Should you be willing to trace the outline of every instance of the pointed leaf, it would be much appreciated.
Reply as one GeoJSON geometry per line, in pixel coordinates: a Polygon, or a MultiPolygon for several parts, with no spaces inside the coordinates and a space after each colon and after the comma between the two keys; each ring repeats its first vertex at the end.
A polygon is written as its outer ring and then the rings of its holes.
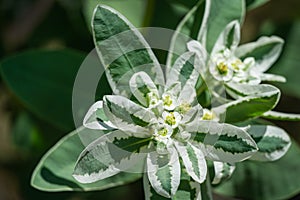
{"type": "Polygon", "coordinates": [[[212,183],[213,184],[219,184],[226,180],[230,178],[235,169],[235,165],[231,165],[227,163],[214,161],[213,163],[214,167],[214,177],[212,183]]]}
{"type": "Polygon", "coordinates": [[[181,84],[181,87],[184,88],[186,84],[190,84],[190,85],[195,87],[197,81],[200,74],[200,68],[204,68],[204,61],[199,61],[194,52],[186,52],[179,57],[171,68],[167,69],[168,70],[167,77],[167,81],[166,86],[167,88],[178,82],[182,83],[181,84]]]}
{"type": "Polygon", "coordinates": [[[234,50],[238,45],[240,42],[240,34],[241,36],[240,29],[240,25],[238,21],[236,20],[231,22],[230,22],[220,34],[216,42],[212,51],[212,55],[213,55],[225,49],[226,48],[230,50],[234,50]]]}
{"type": "Polygon", "coordinates": [[[63,138],[45,154],[35,169],[32,176],[31,181],[31,185],[35,188],[44,191],[50,191],[54,192],[63,191],[90,191],[101,190],[113,187],[127,183],[132,182],[140,178],[142,175],[135,173],[128,173],[122,172],[117,175],[95,183],[89,184],[82,184],[77,182],[72,176],[73,169],[79,154],[87,145],[96,139],[102,136],[106,132],[92,130],[84,128],[79,128],[69,134],[63,138]]]}
{"type": "Polygon", "coordinates": [[[261,82],[262,81],[276,82],[280,82],[284,83],[286,82],[286,78],[283,76],[272,74],[271,74],[264,73],[260,75],[261,82]]]}
{"type": "Polygon", "coordinates": [[[251,157],[252,160],[265,161],[273,161],[278,159],[285,155],[285,154],[288,150],[291,144],[291,141],[287,133],[282,129],[274,126],[256,125],[252,125],[247,131],[255,141],[257,144],[258,148],[258,152],[251,157]]]}
{"type": "Polygon", "coordinates": [[[206,161],[204,155],[201,151],[201,150],[193,146],[192,144],[188,143],[185,145],[175,141],[175,145],[179,154],[181,157],[185,166],[185,168],[187,172],[195,181],[199,183],[203,183],[206,177],[207,173],[207,168],[206,161]]]}
{"type": "Polygon", "coordinates": [[[205,156],[213,160],[218,161],[232,163],[238,162],[246,159],[253,155],[257,151],[257,147],[254,140],[253,140],[248,133],[241,129],[232,125],[226,124],[221,124],[217,122],[213,121],[199,121],[187,127],[187,131],[192,134],[191,139],[195,145],[201,149],[205,156]]]}
{"type": "Polygon", "coordinates": [[[76,180],[82,183],[92,183],[112,176],[121,172],[129,169],[135,166],[141,166],[141,169],[137,169],[136,173],[141,173],[142,171],[143,164],[146,154],[140,152],[145,150],[150,140],[151,139],[142,139],[129,136],[125,133],[120,131],[114,131],[101,137],[90,144],[84,149],[80,155],[74,169],[73,176],[76,180]]]}
{"type": "Polygon", "coordinates": [[[86,128],[100,130],[112,130],[117,128],[108,120],[108,119],[104,112],[103,107],[103,101],[98,101],[91,106],[84,118],[83,123],[83,124],[86,128]]]}
{"type": "Polygon", "coordinates": [[[275,111],[269,111],[263,114],[263,116],[264,118],[276,120],[291,121],[300,121],[300,114],[286,113],[279,112],[275,111]]]}
{"type": "Polygon", "coordinates": [[[155,151],[148,154],[147,159],[147,167],[148,177],[151,184],[151,185],[158,194],[168,198],[172,197],[176,192],[180,183],[180,165],[178,155],[174,147],[173,147],[169,150],[168,154],[159,154],[155,151]]]}
{"type": "Polygon", "coordinates": [[[258,71],[263,72],[267,71],[274,63],[278,58],[281,52],[284,41],[281,38],[274,36],[270,37],[263,37],[259,38],[256,42],[249,43],[239,46],[236,50],[235,55],[240,58],[244,59],[248,57],[253,57],[255,60],[256,64],[255,66],[258,71]]]}
{"type": "Polygon", "coordinates": [[[107,67],[106,74],[109,82],[113,90],[116,94],[121,94],[130,97],[131,92],[128,81],[132,76],[135,73],[139,71],[145,71],[153,80],[155,84],[162,85],[164,81],[163,73],[157,60],[151,49],[143,37],[133,25],[123,16],[115,10],[109,7],[101,5],[98,5],[94,11],[92,26],[95,45],[100,59],[103,65],[107,67]]]}
{"type": "Polygon", "coordinates": [[[234,98],[238,98],[237,100],[227,103],[213,109],[217,113],[225,119],[225,122],[229,123],[240,122],[252,118],[260,116],[264,113],[273,109],[277,104],[279,100],[280,96],[280,90],[274,86],[262,84],[263,85],[255,85],[237,84],[233,84],[231,83],[226,85],[227,92],[234,98]]]}
{"type": "Polygon", "coordinates": [[[106,95],[104,98],[104,111],[106,115],[113,124],[121,130],[125,131],[126,133],[130,133],[137,137],[149,137],[149,131],[147,127],[151,121],[155,119],[155,115],[150,111],[143,107],[137,104],[122,96],[112,95],[106,95]]]}

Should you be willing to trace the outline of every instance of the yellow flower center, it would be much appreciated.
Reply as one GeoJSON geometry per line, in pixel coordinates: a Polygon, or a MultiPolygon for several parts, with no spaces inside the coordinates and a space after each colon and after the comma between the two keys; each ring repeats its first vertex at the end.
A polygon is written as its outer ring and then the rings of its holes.
{"type": "Polygon", "coordinates": [[[165,123],[167,123],[168,125],[172,125],[171,126],[176,124],[176,120],[175,116],[173,112],[170,113],[170,114],[166,116],[165,123]]]}
{"type": "Polygon", "coordinates": [[[183,103],[177,108],[179,113],[184,114],[188,112],[191,108],[191,105],[189,103],[185,102],[183,103]]]}
{"type": "Polygon", "coordinates": [[[163,104],[166,106],[171,106],[173,102],[171,96],[170,95],[166,95],[163,100],[163,104]]]}
{"type": "Polygon", "coordinates": [[[214,119],[214,115],[213,112],[212,112],[208,110],[204,111],[202,118],[202,120],[213,120],[214,119]]]}
{"type": "Polygon", "coordinates": [[[217,64],[217,68],[220,74],[222,75],[226,75],[228,71],[228,66],[223,62],[219,62],[221,63],[217,64]]]}
{"type": "Polygon", "coordinates": [[[157,132],[157,133],[162,136],[167,136],[168,132],[169,131],[165,128],[162,129],[157,132]]]}
{"type": "Polygon", "coordinates": [[[237,59],[232,63],[231,64],[234,70],[239,70],[241,65],[244,63],[239,59],[237,59]]]}

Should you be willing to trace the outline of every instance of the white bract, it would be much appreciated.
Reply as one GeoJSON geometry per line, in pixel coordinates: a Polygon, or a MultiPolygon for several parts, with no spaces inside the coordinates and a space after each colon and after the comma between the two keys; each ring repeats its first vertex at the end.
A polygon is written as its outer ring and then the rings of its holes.
{"type": "MultiPolygon", "coordinates": [[[[274,81],[285,82],[285,78],[281,76],[265,73],[279,57],[283,44],[283,40],[275,36],[269,37],[261,37],[258,41],[238,46],[240,39],[240,25],[238,21],[233,21],[227,25],[223,32],[219,36],[210,54],[206,52],[207,66],[206,72],[207,70],[217,81],[228,82],[241,83],[255,85],[259,84],[263,81],[274,81]]],[[[192,41],[187,44],[189,51],[194,52],[203,57],[205,50],[198,41],[192,41]]]]}

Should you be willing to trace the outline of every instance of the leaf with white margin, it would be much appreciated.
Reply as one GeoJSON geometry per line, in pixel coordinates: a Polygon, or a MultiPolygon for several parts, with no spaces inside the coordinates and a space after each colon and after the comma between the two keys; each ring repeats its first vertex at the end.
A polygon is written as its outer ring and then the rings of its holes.
{"type": "Polygon", "coordinates": [[[204,11],[206,6],[205,6],[208,1],[200,0],[202,1],[198,1],[196,5],[189,11],[178,25],[176,28],[175,32],[172,37],[168,55],[167,62],[167,68],[169,68],[173,66],[177,58],[188,50],[186,45],[191,39],[197,39],[197,37],[201,24],[202,20],[206,21],[203,19],[204,11]]]}
{"type": "Polygon", "coordinates": [[[300,114],[288,113],[279,112],[275,111],[269,111],[265,113],[264,113],[262,117],[269,119],[277,120],[290,121],[300,121],[300,114]]]}
{"type": "Polygon", "coordinates": [[[149,94],[151,92],[159,98],[160,95],[158,90],[156,86],[149,76],[145,72],[141,71],[143,72],[138,72],[134,74],[131,78],[129,82],[130,88],[132,93],[139,102],[146,107],[149,107],[149,103],[148,101],[147,94],[149,94]]]}
{"type": "Polygon", "coordinates": [[[90,183],[107,178],[138,165],[141,165],[140,170],[136,169],[135,173],[141,173],[143,169],[143,163],[145,158],[147,154],[141,152],[145,151],[149,143],[150,139],[144,139],[133,137],[121,131],[117,130],[102,136],[87,146],[81,153],[76,163],[73,175],[74,178],[81,183],[90,183]]]}
{"type": "Polygon", "coordinates": [[[123,131],[136,137],[149,137],[150,135],[149,129],[147,127],[152,121],[156,119],[154,113],[139,105],[122,96],[114,95],[105,95],[104,98],[104,103],[103,107],[106,115],[113,124],[119,129],[123,131]]]}
{"type": "Polygon", "coordinates": [[[257,150],[257,146],[255,142],[246,131],[235,126],[228,124],[223,124],[213,121],[207,121],[203,120],[187,126],[186,129],[191,135],[190,141],[194,144],[201,149],[205,156],[211,160],[224,162],[233,163],[242,161],[252,156],[257,150]]]}
{"type": "Polygon", "coordinates": [[[255,154],[250,158],[251,160],[266,161],[273,161],[277,160],[286,154],[291,144],[291,142],[290,138],[286,132],[282,129],[278,127],[273,126],[257,125],[251,125],[249,129],[248,128],[248,132],[255,141],[258,147],[258,152],[255,154]]]}
{"type": "Polygon", "coordinates": [[[218,114],[221,119],[225,120],[225,122],[230,123],[240,122],[249,119],[261,116],[266,112],[272,110],[277,104],[279,100],[281,94],[279,89],[271,85],[264,84],[260,85],[256,85],[236,84],[231,83],[226,85],[226,91],[234,98],[238,99],[230,102],[214,108],[213,107],[213,111],[218,114]]]}
{"type": "Polygon", "coordinates": [[[260,74],[260,76],[259,74],[261,81],[276,82],[286,83],[284,82],[286,82],[286,78],[284,76],[272,74],[262,73],[264,74],[260,74]]]}
{"type": "Polygon", "coordinates": [[[238,57],[243,60],[244,59],[248,57],[253,57],[255,60],[256,66],[255,64],[255,69],[259,71],[260,72],[264,72],[268,70],[275,62],[278,58],[281,52],[283,45],[284,41],[280,38],[276,36],[267,37],[263,36],[264,37],[261,37],[255,42],[248,43],[240,46],[236,49],[235,54],[238,57]]]}
{"type": "Polygon", "coordinates": [[[200,30],[197,39],[200,43],[204,45],[208,52],[210,53],[217,40],[217,39],[220,34],[229,23],[235,20],[241,22],[244,20],[245,12],[245,1],[235,0],[222,0],[214,1],[212,0],[206,1],[206,6],[204,15],[200,30]],[[222,8],[222,12],[220,12],[220,8],[222,8]]]}
{"type": "MultiPolygon", "coordinates": [[[[200,184],[191,179],[191,177],[189,176],[184,168],[182,168],[181,171],[181,177],[180,184],[176,193],[173,197],[170,198],[173,200],[181,200],[183,199],[188,200],[197,200],[201,199],[201,195],[200,184]]],[[[145,173],[143,177],[143,182],[145,197],[146,200],[165,200],[169,199],[162,196],[157,193],[150,184],[147,174],[145,173]]]]}
{"type": "Polygon", "coordinates": [[[279,120],[288,121],[300,121],[300,114],[290,113],[286,113],[274,111],[269,111],[265,113],[264,113],[262,117],[269,119],[279,120]]]}
{"type": "Polygon", "coordinates": [[[213,55],[217,53],[218,53],[226,48],[230,50],[235,50],[238,45],[240,41],[240,34],[241,36],[240,29],[240,25],[238,21],[237,20],[233,20],[235,21],[230,22],[220,34],[215,44],[211,54],[213,55]]]}
{"type": "Polygon", "coordinates": [[[92,23],[92,28],[94,41],[101,63],[105,66],[106,70],[105,71],[110,85],[115,94],[124,95],[122,96],[130,97],[131,93],[128,81],[134,73],[141,71],[145,71],[153,80],[156,85],[164,85],[164,79],[162,70],[158,61],[151,49],[141,34],[125,17],[115,10],[107,6],[99,5],[95,8],[92,23]]]}
{"type": "Polygon", "coordinates": [[[183,144],[178,142],[174,142],[176,148],[183,161],[185,168],[187,172],[195,181],[199,183],[203,183],[206,178],[207,172],[207,168],[206,161],[204,155],[201,150],[195,147],[190,143],[183,144]]]}
{"type": "Polygon", "coordinates": [[[214,177],[212,181],[212,184],[220,184],[222,181],[226,180],[231,177],[231,176],[235,169],[235,165],[231,165],[227,163],[215,161],[213,162],[214,168],[214,177]]]}
{"type": "Polygon", "coordinates": [[[166,84],[166,88],[168,88],[174,84],[175,83],[180,82],[182,88],[187,84],[189,84],[195,87],[197,81],[200,74],[200,68],[204,68],[204,61],[200,61],[199,59],[194,52],[187,52],[183,54],[175,61],[175,63],[171,68],[167,69],[168,73],[166,74],[167,80],[166,84]]]}
{"type": "Polygon", "coordinates": [[[103,101],[98,101],[92,105],[85,116],[83,122],[83,124],[86,128],[98,130],[112,130],[117,128],[108,120],[108,119],[103,110],[103,101]]]}
{"type": "Polygon", "coordinates": [[[176,149],[174,147],[170,147],[167,154],[159,154],[155,151],[148,153],[147,160],[147,172],[149,180],[151,184],[151,185],[158,194],[163,196],[167,198],[170,198],[175,195],[176,192],[180,183],[180,176],[181,170],[180,166],[179,159],[176,149]]]}

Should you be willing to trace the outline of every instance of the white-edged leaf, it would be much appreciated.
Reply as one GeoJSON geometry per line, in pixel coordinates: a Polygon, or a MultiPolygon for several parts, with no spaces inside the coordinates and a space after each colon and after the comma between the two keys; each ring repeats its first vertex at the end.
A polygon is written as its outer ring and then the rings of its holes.
{"type": "Polygon", "coordinates": [[[103,107],[106,115],[113,124],[119,129],[129,134],[132,134],[137,137],[149,137],[149,130],[147,127],[152,121],[156,119],[154,113],[139,105],[122,96],[114,95],[105,95],[104,98],[104,103],[103,107]]]}
{"type": "Polygon", "coordinates": [[[175,142],[175,148],[176,146],[178,152],[181,157],[187,172],[195,181],[199,183],[203,183],[206,177],[207,173],[207,168],[206,161],[204,155],[201,150],[195,147],[190,143],[184,144],[177,142],[175,142]]]}
{"type": "Polygon", "coordinates": [[[291,142],[290,138],[286,132],[282,129],[278,127],[267,125],[269,126],[261,125],[252,125],[248,130],[248,132],[256,142],[258,147],[258,152],[251,157],[252,160],[265,161],[272,161],[277,160],[283,156],[288,150],[291,144],[291,142]]]}
{"type": "Polygon", "coordinates": [[[167,68],[169,68],[173,66],[177,58],[188,50],[186,44],[192,39],[197,39],[197,37],[201,24],[202,19],[203,21],[204,10],[206,6],[207,1],[201,0],[202,1],[198,1],[196,5],[190,10],[180,22],[176,28],[174,35],[172,37],[168,55],[167,62],[167,68]]]}
{"type": "Polygon", "coordinates": [[[267,71],[274,63],[278,58],[281,52],[284,41],[280,38],[275,36],[267,37],[264,36],[260,38],[255,42],[248,43],[240,46],[236,49],[235,54],[238,58],[244,59],[248,57],[252,57],[254,58],[256,63],[255,67],[258,71],[263,72],[267,71]]]}
{"type": "Polygon", "coordinates": [[[140,166],[140,169],[136,168],[136,173],[141,173],[143,169],[143,163],[146,157],[147,153],[142,153],[146,148],[149,143],[150,139],[144,139],[133,137],[121,131],[117,130],[102,136],[87,146],[82,152],[77,160],[73,174],[73,177],[78,181],[82,183],[90,183],[98,181],[114,175],[131,168],[134,166],[140,166]]]}
{"type": "Polygon", "coordinates": [[[103,101],[97,101],[91,106],[84,118],[83,123],[83,124],[86,128],[98,130],[112,130],[117,128],[108,120],[103,110],[103,101]]]}
{"type": "Polygon", "coordinates": [[[215,44],[211,54],[213,55],[217,53],[218,53],[226,48],[230,50],[235,50],[238,45],[240,42],[240,34],[241,36],[240,29],[240,25],[238,21],[237,20],[233,20],[235,21],[230,22],[220,34],[215,44]]]}
{"type": "Polygon", "coordinates": [[[257,150],[257,146],[255,142],[246,131],[235,126],[228,124],[223,124],[213,121],[199,121],[187,126],[186,130],[191,134],[191,139],[195,145],[201,149],[205,156],[212,160],[217,161],[232,163],[238,162],[246,159],[252,156],[257,150]]]}
{"type": "Polygon", "coordinates": [[[106,69],[106,75],[111,87],[115,94],[118,94],[130,97],[131,93],[128,81],[134,73],[141,71],[145,71],[153,80],[156,85],[164,85],[164,77],[160,65],[151,49],[141,34],[127,19],[115,10],[107,6],[99,5],[95,8],[92,23],[92,27],[94,42],[101,62],[106,69]]]}
{"type": "Polygon", "coordinates": [[[174,147],[170,147],[170,149],[168,149],[168,154],[159,154],[155,151],[149,153],[147,157],[147,172],[149,180],[151,184],[151,185],[157,193],[167,198],[171,198],[176,192],[180,183],[180,176],[181,170],[180,166],[179,159],[176,149],[174,147]]]}
{"type": "Polygon", "coordinates": [[[195,86],[197,81],[200,74],[200,70],[201,66],[203,68],[204,63],[198,59],[195,53],[193,52],[186,52],[179,57],[171,68],[167,69],[168,70],[167,77],[166,88],[168,88],[178,82],[181,83],[181,87],[183,88],[186,84],[191,84],[189,85],[195,86]]]}
{"type": "Polygon", "coordinates": [[[258,117],[262,115],[266,112],[272,110],[277,104],[279,100],[281,94],[279,89],[271,85],[264,84],[258,85],[254,85],[238,84],[230,83],[226,85],[226,91],[234,98],[238,99],[212,109],[226,122],[231,123],[244,121],[251,118],[258,117]]]}
{"type": "Polygon", "coordinates": [[[214,168],[214,177],[212,181],[212,184],[220,184],[222,181],[227,179],[230,178],[235,169],[235,165],[231,165],[227,163],[215,161],[213,162],[214,168]]]}
{"type": "Polygon", "coordinates": [[[134,74],[131,78],[129,83],[130,87],[132,93],[139,102],[143,105],[147,107],[149,106],[147,95],[148,94],[151,92],[158,97],[160,96],[158,90],[156,86],[149,76],[144,72],[142,71],[143,72],[138,72],[134,74]]]}
{"type": "Polygon", "coordinates": [[[275,111],[269,111],[263,114],[263,116],[264,118],[277,120],[290,121],[300,121],[300,114],[288,113],[279,112],[275,111]]]}
{"type": "Polygon", "coordinates": [[[261,81],[276,82],[280,82],[284,83],[286,82],[286,78],[284,76],[272,74],[271,74],[264,73],[260,75],[260,77],[261,81]]]}

